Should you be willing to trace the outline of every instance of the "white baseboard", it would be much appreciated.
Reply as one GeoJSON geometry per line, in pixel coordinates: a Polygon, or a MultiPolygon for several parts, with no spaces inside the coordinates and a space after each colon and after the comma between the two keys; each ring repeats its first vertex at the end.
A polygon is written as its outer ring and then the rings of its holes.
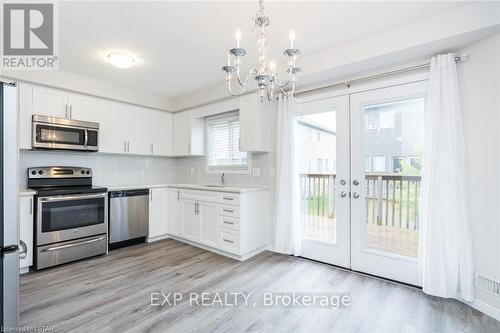
{"type": "Polygon", "coordinates": [[[476,299],[476,300],[472,302],[469,302],[461,301],[479,311],[499,321],[500,321],[500,309],[498,309],[482,301],[476,299]]]}
{"type": "Polygon", "coordinates": [[[147,241],[147,243],[155,242],[161,240],[170,238],[170,236],[171,235],[166,234],[162,235],[154,237],[149,238],[149,236],[146,241],[147,241]]]}

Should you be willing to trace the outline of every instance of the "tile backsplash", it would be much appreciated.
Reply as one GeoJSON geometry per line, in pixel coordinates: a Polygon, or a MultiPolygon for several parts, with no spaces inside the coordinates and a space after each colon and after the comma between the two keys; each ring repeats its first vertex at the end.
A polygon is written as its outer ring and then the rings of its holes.
{"type": "Polygon", "coordinates": [[[20,187],[24,189],[27,185],[27,168],[41,166],[69,166],[88,167],[93,169],[93,184],[102,186],[113,185],[118,185],[160,183],[177,183],[177,175],[176,162],[175,158],[140,156],[133,156],[93,153],[66,152],[56,151],[20,150],[20,187]]]}
{"type": "MultiPolygon", "coordinates": [[[[220,182],[220,173],[206,173],[205,157],[188,157],[174,158],[166,157],[134,156],[94,153],[89,153],[31,150],[20,150],[20,187],[24,189],[27,185],[27,168],[31,167],[56,165],[61,166],[69,166],[88,167],[93,169],[93,184],[102,186],[117,185],[151,184],[170,183],[206,184],[220,182]]],[[[253,174],[226,174],[225,178],[226,184],[272,186],[274,169],[271,154],[262,154],[252,154],[252,164],[253,174]]]]}

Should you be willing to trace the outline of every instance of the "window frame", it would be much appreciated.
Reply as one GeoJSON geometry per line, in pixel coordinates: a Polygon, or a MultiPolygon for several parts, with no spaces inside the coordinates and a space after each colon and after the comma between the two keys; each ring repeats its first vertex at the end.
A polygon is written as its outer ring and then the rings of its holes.
{"type": "MultiPolygon", "coordinates": [[[[211,174],[222,174],[220,173],[229,174],[237,174],[246,175],[251,174],[252,170],[252,152],[243,152],[247,154],[247,169],[230,169],[222,168],[214,169],[214,167],[211,168],[209,165],[209,138],[208,140],[209,132],[209,123],[210,118],[214,118],[214,119],[227,117],[231,117],[236,113],[239,121],[240,119],[239,110],[234,110],[232,111],[226,112],[209,116],[205,118],[205,153],[206,151],[205,160],[205,169],[206,173],[211,174]]],[[[241,121],[240,123],[240,138],[241,136],[241,121]]]]}

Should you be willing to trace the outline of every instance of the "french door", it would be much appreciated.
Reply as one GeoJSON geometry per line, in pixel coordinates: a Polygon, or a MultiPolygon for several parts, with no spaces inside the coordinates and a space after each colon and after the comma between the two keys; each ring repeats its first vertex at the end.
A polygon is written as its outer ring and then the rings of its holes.
{"type": "Polygon", "coordinates": [[[421,174],[423,147],[425,98],[427,81],[412,83],[366,91],[343,96],[312,101],[299,104],[297,150],[301,183],[301,215],[303,235],[303,256],[320,261],[418,286],[418,235],[421,174]],[[336,120],[331,122],[334,126],[328,126],[328,118],[336,120]],[[301,144],[307,147],[300,149],[301,144]]]}

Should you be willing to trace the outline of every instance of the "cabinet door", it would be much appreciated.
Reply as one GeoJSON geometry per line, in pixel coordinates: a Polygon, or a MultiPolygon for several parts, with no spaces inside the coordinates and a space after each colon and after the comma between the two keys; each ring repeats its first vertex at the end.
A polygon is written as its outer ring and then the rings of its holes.
{"type": "Polygon", "coordinates": [[[69,97],[69,118],[79,120],[94,122],[99,122],[100,118],[98,114],[98,99],[96,98],[80,95],[75,94],[71,94],[69,97]]]}
{"type": "Polygon", "coordinates": [[[175,189],[171,188],[173,189],[168,189],[169,207],[168,205],[169,213],[168,226],[168,230],[170,234],[178,236],[182,236],[183,232],[183,207],[179,197],[179,189],[175,189]]]}
{"type": "Polygon", "coordinates": [[[172,114],[168,112],[156,111],[152,110],[148,112],[149,114],[149,129],[148,133],[150,137],[149,143],[152,144],[151,151],[152,155],[165,156],[172,156],[172,114]]]}
{"type": "Polygon", "coordinates": [[[105,100],[99,100],[98,104],[97,113],[89,116],[91,118],[95,121],[99,122],[99,151],[109,153],[126,153],[126,148],[123,124],[124,118],[124,105],[119,103],[105,100]]]}
{"type": "Polygon", "coordinates": [[[33,114],[51,116],[64,118],[68,116],[68,93],[58,90],[34,86],[33,89],[33,114]]]}
{"type": "Polygon", "coordinates": [[[149,231],[148,236],[149,238],[156,237],[164,235],[168,233],[168,188],[158,188],[156,189],[150,189],[149,217],[149,231]]]}
{"type": "Polygon", "coordinates": [[[195,207],[196,205],[194,201],[190,201],[182,200],[182,207],[183,233],[183,237],[190,240],[197,241],[199,240],[199,220],[198,216],[195,212],[195,207]]]}
{"type": "Polygon", "coordinates": [[[19,145],[21,149],[31,149],[32,139],[32,121],[33,93],[33,86],[23,83],[19,83],[19,145]]]}
{"type": "Polygon", "coordinates": [[[21,252],[25,246],[26,248],[26,255],[20,259],[20,268],[27,268],[33,264],[33,226],[34,222],[33,209],[33,197],[31,196],[29,197],[21,197],[19,203],[19,211],[20,233],[19,232],[21,252]]]}
{"type": "Polygon", "coordinates": [[[218,241],[219,237],[218,232],[218,212],[217,205],[212,203],[199,203],[200,242],[206,245],[214,247],[218,247],[218,241]]]}
{"type": "Polygon", "coordinates": [[[191,111],[185,111],[183,112],[175,113],[173,117],[173,152],[174,156],[184,156],[190,154],[191,140],[191,111]]]}
{"type": "Polygon", "coordinates": [[[140,107],[123,104],[125,112],[124,121],[124,131],[126,139],[128,142],[128,153],[143,155],[150,154],[151,148],[150,144],[148,141],[148,126],[149,128],[148,114],[146,109],[140,107]]]}

